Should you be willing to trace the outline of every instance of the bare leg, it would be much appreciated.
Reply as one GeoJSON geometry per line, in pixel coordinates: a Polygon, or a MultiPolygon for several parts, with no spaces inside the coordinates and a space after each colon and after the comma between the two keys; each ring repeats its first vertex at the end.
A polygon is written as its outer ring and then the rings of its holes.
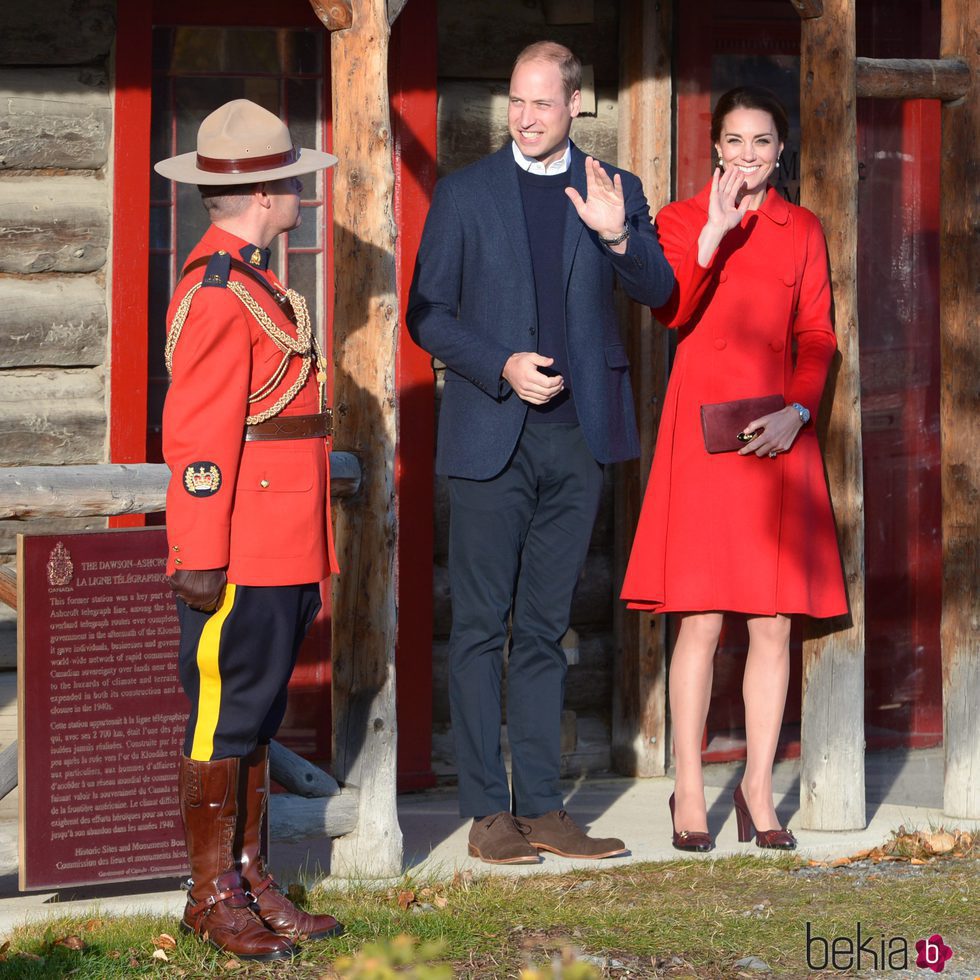
{"type": "Polygon", "coordinates": [[[746,766],[742,781],[742,789],[757,831],[780,827],[773,803],[772,784],[772,768],[785,705],[789,674],[789,646],[791,619],[778,614],[772,617],[748,617],[749,647],[743,679],[743,694],[746,724],[746,766]]]}
{"type": "Polygon", "coordinates": [[[713,673],[713,660],[723,621],[722,613],[692,613],[683,615],[670,661],[669,690],[672,741],[675,759],[675,823],[678,830],[707,832],[706,810],[701,762],[701,744],[709,704],[713,673]]]}

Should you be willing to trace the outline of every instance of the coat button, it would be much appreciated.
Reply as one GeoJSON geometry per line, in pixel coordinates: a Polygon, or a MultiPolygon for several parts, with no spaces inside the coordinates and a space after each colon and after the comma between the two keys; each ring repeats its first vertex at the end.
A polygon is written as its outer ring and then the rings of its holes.
{"type": "Polygon", "coordinates": [[[785,345],[782,340],[777,339],[770,341],[769,345],[774,352],[778,353],[783,351],[785,345]]]}
{"type": "Polygon", "coordinates": [[[269,485],[269,481],[265,479],[264,479],[260,481],[260,486],[263,488],[267,488],[269,485]]]}
{"type": "Polygon", "coordinates": [[[528,331],[531,336],[535,335],[536,333],[536,329],[534,326],[530,326],[528,331]]]}
{"type": "Polygon", "coordinates": [[[727,340],[722,338],[718,338],[713,341],[714,347],[718,350],[724,350],[727,346],[727,340]]]}
{"type": "Polygon", "coordinates": [[[175,558],[174,561],[176,565],[178,565],[182,564],[182,560],[179,558],[175,558]]]}
{"type": "Polygon", "coordinates": [[[177,544],[173,545],[173,551],[178,552],[180,549],[179,545],[175,545],[177,544]]]}

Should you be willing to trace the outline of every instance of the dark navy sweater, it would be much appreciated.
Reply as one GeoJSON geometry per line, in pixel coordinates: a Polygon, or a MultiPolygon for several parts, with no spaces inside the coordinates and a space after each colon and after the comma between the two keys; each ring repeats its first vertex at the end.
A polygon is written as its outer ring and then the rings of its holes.
{"type": "Polygon", "coordinates": [[[564,189],[569,186],[570,173],[551,175],[531,174],[517,167],[532,262],[538,317],[538,353],[554,358],[554,363],[544,373],[562,375],[565,387],[561,393],[543,406],[529,406],[527,422],[578,422],[572,394],[566,335],[562,262],[564,232],[569,203],[564,189]]]}

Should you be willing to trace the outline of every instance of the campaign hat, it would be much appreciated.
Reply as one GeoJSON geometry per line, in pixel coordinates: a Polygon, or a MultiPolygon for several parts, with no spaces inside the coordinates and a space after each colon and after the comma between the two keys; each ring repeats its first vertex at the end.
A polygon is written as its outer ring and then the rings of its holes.
{"type": "Polygon", "coordinates": [[[237,99],[224,104],[207,116],[199,127],[196,150],[159,161],[154,168],[161,175],[177,182],[201,185],[225,185],[250,184],[304,174],[331,167],[337,163],[337,156],[317,150],[294,146],[287,127],[275,114],[249,100],[237,99]]]}

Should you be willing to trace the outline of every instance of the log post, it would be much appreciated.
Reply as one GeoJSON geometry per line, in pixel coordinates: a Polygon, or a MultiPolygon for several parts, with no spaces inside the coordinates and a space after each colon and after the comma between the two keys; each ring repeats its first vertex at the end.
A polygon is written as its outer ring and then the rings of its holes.
{"type": "Polygon", "coordinates": [[[332,620],[333,771],[341,783],[360,791],[357,829],[333,844],[331,872],[350,878],[385,878],[401,874],[402,838],[396,811],[396,743],[395,678],[397,525],[395,495],[396,397],[396,359],[399,316],[396,281],[392,146],[387,69],[389,28],[386,0],[353,0],[351,27],[331,32],[333,150],[340,162],[333,172],[335,291],[334,322],[334,445],[361,455],[363,478],[361,495],[336,510],[336,543],[341,572],[334,582],[332,620]]]}
{"type": "MultiPolygon", "coordinates": [[[[641,459],[618,465],[615,480],[615,625],[617,635],[613,698],[612,764],[617,771],[628,776],[664,775],[668,762],[666,746],[666,682],[664,617],[626,610],[617,598],[650,469],[666,381],[667,347],[666,331],[653,321],[649,310],[630,302],[626,315],[626,338],[640,433],[641,459]]],[[[650,0],[631,0],[620,7],[621,68],[619,94],[619,165],[641,177],[652,215],[671,199],[671,4],[650,0]]]]}
{"type": "Polygon", "coordinates": [[[856,273],[858,172],[856,151],[855,0],[825,0],[822,16],[801,23],[801,202],[820,217],[827,237],[833,292],[838,351],[820,412],[826,467],[838,530],[851,615],[838,620],[809,621],[804,646],[801,740],[801,822],[806,829],[839,830],[862,828],[866,825],[864,761],[864,627],[865,621],[863,475],[856,273]]]}
{"type": "Polygon", "coordinates": [[[856,61],[856,89],[858,97],[912,99],[938,99],[945,102],[959,100],[970,90],[971,76],[967,62],[960,58],[926,59],[876,59],[858,57],[856,61]]]}
{"type": "Polygon", "coordinates": [[[970,64],[973,91],[961,102],[942,106],[942,143],[940,257],[941,388],[940,397],[943,569],[943,585],[940,633],[942,656],[945,761],[944,812],[953,817],[980,819],[980,711],[977,706],[980,689],[980,538],[980,436],[977,425],[980,370],[980,324],[978,320],[978,271],[980,267],[980,210],[977,199],[980,171],[977,135],[980,130],[980,104],[976,83],[980,72],[980,10],[972,0],[942,0],[941,54],[945,58],[962,57],[970,64]]]}

